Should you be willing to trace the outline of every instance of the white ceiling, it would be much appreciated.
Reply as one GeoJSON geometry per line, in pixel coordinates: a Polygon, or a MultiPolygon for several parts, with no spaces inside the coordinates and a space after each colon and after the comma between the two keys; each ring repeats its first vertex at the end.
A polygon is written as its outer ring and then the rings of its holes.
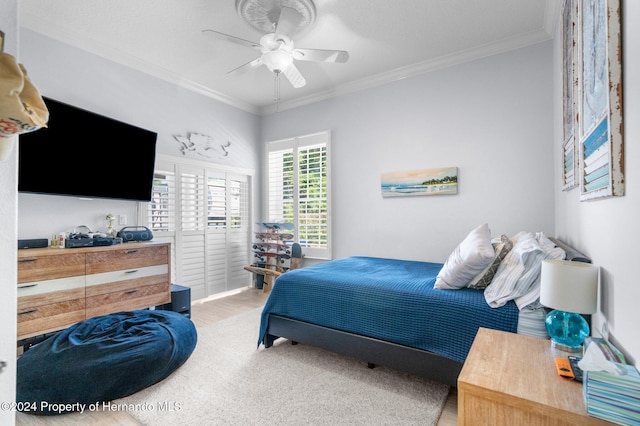
{"type": "MultiPolygon", "coordinates": [[[[285,79],[281,80],[280,110],[392,81],[459,63],[537,43],[552,38],[561,0],[314,0],[317,16],[314,24],[293,38],[296,47],[347,50],[351,56],[347,63],[295,62],[308,84],[295,90],[285,79]]],[[[262,114],[274,111],[274,75],[263,66],[240,75],[227,72],[259,56],[259,52],[218,38],[201,30],[210,29],[258,42],[261,34],[246,24],[236,12],[235,0],[19,0],[21,26],[136,69],[202,93],[250,112],[262,114]]]]}

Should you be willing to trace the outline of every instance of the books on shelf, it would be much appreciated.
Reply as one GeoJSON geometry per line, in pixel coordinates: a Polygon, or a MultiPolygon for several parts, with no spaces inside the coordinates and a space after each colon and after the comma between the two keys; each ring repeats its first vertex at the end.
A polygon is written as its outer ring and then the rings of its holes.
{"type": "Polygon", "coordinates": [[[589,415],[622,425],[640,425],[640,374],[634,366],[626,364],[624,357],[613,345],[603,339],[591,338],[589,342],[585,342],[586,345],[596,344],[608,360],[614,363],[619,374],[615,374],[604,371],[584,371],[583,389],[586,407],[589,415]]]}

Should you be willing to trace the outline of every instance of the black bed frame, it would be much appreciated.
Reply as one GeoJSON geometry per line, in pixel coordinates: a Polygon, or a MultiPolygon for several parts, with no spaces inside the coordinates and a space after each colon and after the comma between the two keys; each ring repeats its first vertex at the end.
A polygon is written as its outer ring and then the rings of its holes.
{"type": "MultiPolygon", "coordinates": [[[[430,379],[453,387],[457,387],[457,379],[463,364],[425,350],[413,348],[365,336],[350,333],[276,315],[270,314],[267,331],[263,341],[266,348],[271,347],[276,339],[282,337],[296,343],[306,344],[366,361],[370,367],[380,365],[430,379]]],[[[552,238],[554,243],[565,250],[568,260],[591,263],[587,257],[575,249],[556,239],[552,238]]]]}

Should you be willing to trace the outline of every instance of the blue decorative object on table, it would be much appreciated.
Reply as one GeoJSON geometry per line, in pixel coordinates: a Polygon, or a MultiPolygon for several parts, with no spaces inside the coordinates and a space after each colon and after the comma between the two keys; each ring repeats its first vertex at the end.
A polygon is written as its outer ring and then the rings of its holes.
{"type": "Polygon", "coordinates": [[[581,314],[591,314],[597,311],[598,267],[587,263],[556,260],[543,260],[541,268],[540,304],[555,309],[546,316],[545,326],[554,347],[569,352],[580,352],[585,337],[589,335],[590,330],[587,322],[581,314]]]}

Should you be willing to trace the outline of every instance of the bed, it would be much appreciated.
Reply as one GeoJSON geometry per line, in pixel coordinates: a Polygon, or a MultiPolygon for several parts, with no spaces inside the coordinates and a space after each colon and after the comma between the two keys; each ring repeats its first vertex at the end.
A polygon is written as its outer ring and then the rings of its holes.
{"type": "MultiPolygon", "coordinates": [[[[446,264],[438,263],[356,256],[326,262],[287,272],[277,279],[262,312],[258,343],[268,348],[279,338],[310,345],[357,358],[367,362],[370,367],[381,365],[427,378],[456,387],[457,378],[479,327],[529,334],[544,333],[544,310],[533,302],[521,307],[513,299],[494,307],[489,305],[484,291],[474,288],[460,288],[452,291],[435,287],[440,275],[446,264]]],[[[584,255],[558,240],[552,240],[553,245],[562,252],[563,258],[576,261],[590,261],[584,255]]],[[[496,280],[500,272],[501,263],[493,272],[496,280]]],[[[508,253],[499,260],[505,264],[509,257],[508,253]]]]}

